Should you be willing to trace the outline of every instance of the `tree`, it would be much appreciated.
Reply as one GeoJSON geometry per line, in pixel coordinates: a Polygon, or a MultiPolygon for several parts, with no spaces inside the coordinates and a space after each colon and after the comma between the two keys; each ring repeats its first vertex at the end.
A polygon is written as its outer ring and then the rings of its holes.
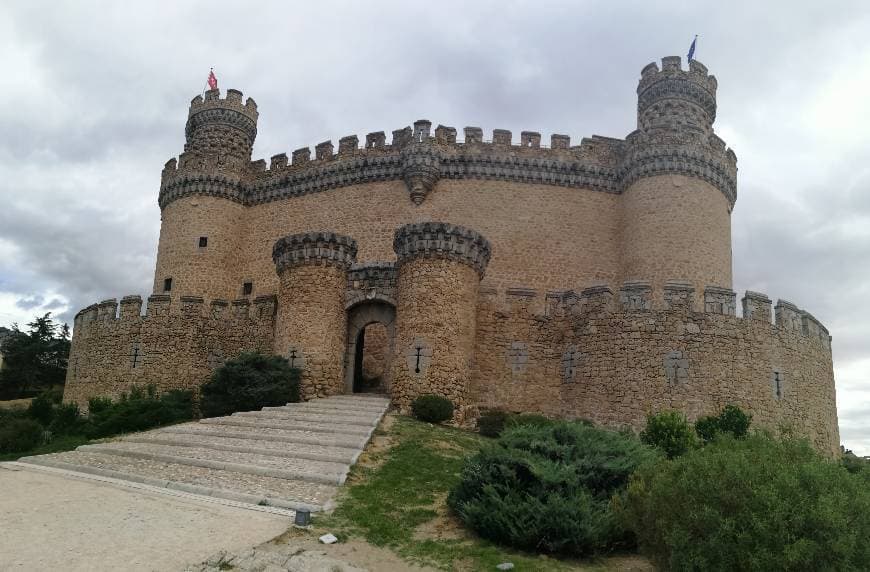
{"type": "Polygon", "coordinates": [[[51,312],[28,323],[29,332],[22,332],[17,324],[13,324],[12,331],[3,343],[4,365],[0,373],[0,396],[7,398],[16,398],[31,395],[55,386],[62,386],[65,380],[70,344],[69,328],[66,324],[58,325],[51,319],[51,312]]]}

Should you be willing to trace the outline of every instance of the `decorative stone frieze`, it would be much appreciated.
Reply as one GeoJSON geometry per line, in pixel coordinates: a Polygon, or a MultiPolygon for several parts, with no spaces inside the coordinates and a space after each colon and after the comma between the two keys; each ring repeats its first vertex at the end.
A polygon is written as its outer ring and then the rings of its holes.
{"type": "Polygon", "coordinates": [[[393,246],[400,264],[415,258],[442,258],[464,263],[475,269],[482,278],[491,255],[490,243],[484,237],[475,231],[458,225],[440,222],[425,222],[406,225],[395,231],[393,246]]]}
{"type": "Polygon", "coordinates": [[[357,245],[355,239],[329,232],[308,232],[284,237],[278,240],[273,247],[273,258],[278,274],[290,267],[305,265],[335,265],[346,269],[350,267],[356,259],[357,245]]]}

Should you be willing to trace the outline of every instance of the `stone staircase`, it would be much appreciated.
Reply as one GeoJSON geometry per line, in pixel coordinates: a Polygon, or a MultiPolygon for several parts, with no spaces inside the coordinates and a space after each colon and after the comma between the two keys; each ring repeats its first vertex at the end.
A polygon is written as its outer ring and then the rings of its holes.
{"type": "Polygon", "coordinates": [[[129,435],[109,442],[81,446],[74,451],[22,458],[20,462],[112,478],[241,502],[297,510],[323,511],[331,508],[334,496],[388,408],[390,402],[386,397],[363,395],[347,395],[312,400],[307,402],[207,419],[129,435]]]}

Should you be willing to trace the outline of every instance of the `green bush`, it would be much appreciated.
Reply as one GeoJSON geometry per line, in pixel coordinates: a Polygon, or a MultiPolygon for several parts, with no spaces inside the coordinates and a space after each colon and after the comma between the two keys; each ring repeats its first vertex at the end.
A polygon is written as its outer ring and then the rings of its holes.
{"type": "Polygon", "coordinates": [[[88,404],[88,410],[91,415],[100,413],[108,409],[112,406],[113,402],[111,398],[107,397],[97,396],[89,399],[88,404]]]}
{"type": "Polygon", "coordinates": [[[85,421],[81,416],[78,406],[74,403],[68,403],[66,404],[61,404],[55,407],[52,421],[48,427],[52,435],[67,435],[78,434],[82,432],[85,421]]]}
{"type": "Polygon", "coordinates": [[[498,441],[485,445],[478,454],[466,461],[458,485],[449,494],[448,503],[464,522],[481,537],[516,548],[573,555],[586,555],[605,551],[630,543],[630,539],[611,513],[610,498],[624,488],[631,474],[636,468],[657,458],[657,454],[633,438],[576,423],[551,421],[547,426],[520,425],[504,431],[498,441]]]}
{"type": "Polygon", "coordinates": [[[870,560],[870,494],[868,481],[850,473],[837,463],[824,459],[804,442],[775,440],[759,435],[741,439],[722,434],[709,445],[676,459],[641,468],[632,479],[620,512],[622,523],[636,534],[642,551],[651,557],[660,568],[669,570],[730,571],[867,570],[870,560]]]}
{"type": "Polygon", "coordinates": [[[429,394],[419,396],[412,401],[412,413],[413,417],[421,421],[438,424],[448,420],[452,418],[454,410],[453,404],[449,399],[438,395],[429,394]]]}
{"type": "Polygon", "coordinates": [[[507,427],[527,426],[540,427],[546,427],[552,425],[555,421],[543,415],[532,413],[521,413],[523,414],[514,415],[509,418],[506,423],[507,427]]]}
{"type": "Polygon", "coordinates": [[[512,415],[504,410],[496,409],[485,411],[478,419],[477,426],[481,435],[488,437],[498,437],[505,428],[506,424],[512,415]]]}
{"type": "Polygon", "coordinates": [[[16,453],[25,452],[43,443],[45,436],[45,429],[34,419],[10,416],[3,419],[0,423],[0,453],[16,453]]]}
{"type": "Polygon", "coordinates": [[[719,433],[728,433],[737,438],[742,438],[746,436],[751,422],[752,416],[745,413],[738,406],[732,405],[728,405],[716,416],[707,416],[699,418],[695,424],[695,430],[698,436],[702,439],[704,443],[710,443],[719,433]]]}
{"type": "Polygon", "coordinates": [[[266,406],[279,406],[300,400],[299,388],[300,378],[300,370],[291,367],[287,360],[279,356],[267,356],[257,353],[245,353],[235,359],[227,361],[224,365],[216,370],[209,382],[202,386],[200,396],[200,408],[204,417],[213,417],[227,415],[235,412],[256,410],[266,406]]]}
{"type": "Polygon", "coordinates": [[[640,437],[643,442],[664,452],[668,458],[674,458],[684,454],[694,447],[696,441],[693,432],[684,415],[676,411],[666,411],[656,414],[648,415],[645,429],[641,432],[640,437]]]}
{"type": "Polygon", "coordinates": [[[193,417],[193,398],[190,390],[175,390],[159,396],[152,385],[145,392],[140,388],[133,388],[129,394],[122,395],[119,400],[107,406],[104,402],[98,402],[96,410],[91,410],[85,432],[91,438],[112,436],[116,434],[134,432],[188,420],[193,417]]]}
{"type": "Polygon", "coordinates": [[[51,395],[47,392],[43,392],[36,397],[32,399],[27,409],[28,416],[42,425],[46,427],[50,425],[54,416],[54,402],[51,395]]]}

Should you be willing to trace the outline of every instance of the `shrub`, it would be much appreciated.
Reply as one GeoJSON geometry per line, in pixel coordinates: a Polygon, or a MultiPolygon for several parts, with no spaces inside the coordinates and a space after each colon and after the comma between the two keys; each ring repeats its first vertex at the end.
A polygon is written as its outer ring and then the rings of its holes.
{"type": "Polygon", "coordinates": [[[775,440],[758,435],[743,439],[722,435],[709,445],[676,459],[641,468],[632,479],[620,514],[622,523],[636,533],[641,549],[663,570],[759,570],[866,570],[870,555],[870,493],[866,480],[851,474],[838,464],[822,458],[804,442],[775,440]]]}
{"type": "Polygon", "coordinates": [[[53,435],[69,435],[82,432],[84,421],[81,416],[78,406],[75,403],[59,404],[54,410],[52,422],[49,426],[49,429],[53,435]]]}
{"type": "Polygon", "coordinates": [[[738,406],[732,405],[728,405],[716,416],[706,416],[698,419],[695,424],[695,430],[698,436],[706,443],[710,442],[720,433],[728,433],[737,438],[742,438],[746,436],[750,425],[752,417],[741,410],[738,406]]]}
{"type": "Polygon", "coordinates": [[[480,416],[477,422],[477,426],[481,435],[488,437],[498,437],[505,428],[506,424],[512,415],[504,410],[497,409],[493,409],[485,412],[480,416]]]}
{"type": "Polygon", "coordinates": [[[117,402],[110,402],[110,406],[103,401],[97,402],[97,409],[90,411],[86,433],[89,437],[104,437],[117,434],[139,431],[191,419],[193,408],[192,392],[185,390],[174,390],[161,396],[157,395],[152,385],[145,392],[140,388],[135,388],[128,394],[122,395],[117,402]]]}
{"type": "Polygon", "coordinates": [[[552,425],[555,421],[543,415],[532,413],[524,413],[512,416],[507,421],[507,427],[527,426],[540,427],[546,427],[552,425]]]}
{"type": "Polygon", "coordinates": [[[574,555],[585,555],[608,550],[631,541],[610,511],[610,498],[625,487],[631,473],[638,467],[655,459],[658,455],[633,438],[571,422],[551,422],[545,426],[522,425],[507,429],[495,443],[486,444],[478,454],[465,462],[459,483],[449,494],[448,503],[464,522],[480,536],[496,542],[517,548],[574,555]]]}
{"type": "Polygon", "coordinates": [[[89,399],[88,404],[88,410],[90,414],[98,414],[110,408],[113,403],[111,399],[107,397],[97,396],[89,399]]]}
{"type": "Polygon", "coordinates": [[[44,441],[45,433],[43,426],[33,419],[17,417],[11,417],[0,420],[0,453],[16,453],[25,452],[39,445],[44,441]]]}
{"type": "Polygon", "coordinates": [[[50,425],[54,416],[54,403],[51,396],[48,392],[43,392],[33,399],[27,409],[28,416],[42,425],[46,427],[50,425]]]}
{"type": "Polygon", "coordinates": [[[453,403],[448,399],[442,396],[429,394],[417,397],[412,403],[412,413],[415,418],[421,421],[439,424],[452,418],[454,409],[453,403]]]}
{"type": "Polygon", "coordinates": [[[300,401],[299,387],[300,371],[291,367],[287,360],[279,356],[267,356],[257,353],[245,353],[235,359],[227,361],[224,365],[216,370],[209,382],[202,386],[200,396],[200,408],[204,417],[224,416],[239,411],[247,411],[259,409],[266,406],[278,406],[300,401]]]}
{"type": "Polygon", "coordinates": [[[695,444],[694,434],[684,415],[676,411],[667,411],[656,414],[648,415],[645,429],[641,432],[640,437],[643,442],[664,452],[668,458],[675,458],[689,451],[695,444]]]}

